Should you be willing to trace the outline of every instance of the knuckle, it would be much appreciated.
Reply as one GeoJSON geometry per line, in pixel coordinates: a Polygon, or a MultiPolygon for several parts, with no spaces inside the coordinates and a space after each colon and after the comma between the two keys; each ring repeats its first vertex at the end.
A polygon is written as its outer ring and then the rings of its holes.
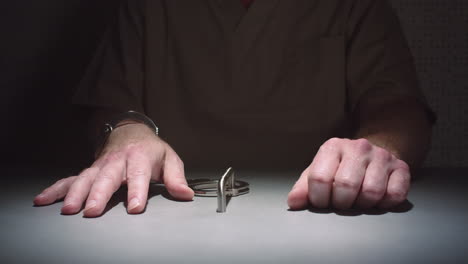
{"type": "MultiPolygon", "coordinates": [[[[411,176],[408,172],[408,174],[401,173],[403,174],[399,174],[398,177],[400,178],[399,181],[398,187],[407,192],[409,191],[409,189],[411,182],[411,176]]],[[[396,177],[395,175],[394,177],[396,177]]]]}
{"type": "Polygon", "coordinates": [[[50,189],[59,190],[65,185],[66,185],[68,181],[73,180],[73,177],[67,177],[69,178],[64,178],[60,179],[53,184],[50,188],[50,189]]]}
{"type": "Polygon", "coordinates": [[[185,166],[183,161],[179,158],[178,159],[178,164],[183,170],[185,166]]]}
{"type": "Polygon", "coordinates": [[[387,162],[391,161],[393,157],[391,153],[388,151],[384,149],[380,148],[376,148],[374,151],[374,155],[376,159],[380,161],[387,162]]]}
{"type": "Polygon", "coordinates": [[[405,162],[401,160],[397,160],[396,159],[395,164],[396,169],[400,169],[408,172],[410,171],[410,169],[409,165],[405,162]]]}
{"type": "Polygon", "coordinates": [[[91,168],[87,168],[81,172],[78,176],[78,178],[82,179],[85,178],[92,177],[90,176],[94,175],[99,172],[99,168],[95,167],[89,167],[91,168]]]}
{"type": "Polygon", "coordinates": [[[408,171],[408,173],[402,175],[403,181],[404,184],[408,184],[409,185],[411,181],[411,175],[408,171]]]}
{"type": "Polygon", "coordinates": [[[333,182],[326,177],[320,176],[314,176],[316,177],[311,177],[310,176],[309,181],[322,184],[330,184],[333,182]]]}
{"type": "Polygon", "coordinates": [[[63,179],[58,179],[60,180],[56,181],[55,185],[58,186],[60,186],[65,183],[66,179],[65,178],[61,178],[63,179]]]}
{"type": "Polygon", "coordinates": [[[363,186],[362,191],[363,195],[367,198],[369,198],[373,200],[380,200],[385,194],[385,188],[378,186],[363,186]]]}
{"type": "Polygon", "coordinates": [[[52,186],[50,186],[44,189],[43,192],[44,193],[50,193],[54,191],[53,185],[54,186],[53,184],[52,186]]]}
{"type": "Polygon", "coordinates": [[[113,175],[109,172],[103,172],[105,173],[101,173],[99,176],[99,180],[104,181],[108,181],[113,182],[114,180],[114,179],[113,175]]]}
{"type": "Polygon", "coordinates": [[[360,182],[354,180],[349,178],[339,178],[335,180],[335,184],[340,187],[347,188],[345,189],[358,190],[360,187],[360,182]]]}
{"type": "Polygon", "coordinates": [[[367,153],[372,150],[372,145],[367,139],[361,138],[360,139],[354,140],[354,148],[357,153],[367,153]]]}
{"type": "Polygon", "coordinates": [[[88,174],[81,174],[77,176],[77,181],[87,181],[89,180],[91,176],[88,174]]]}
{"type": "Polygon", "coordinates": [[[178,171],[182,173],[183,171],[184,173],[184,164],[182,160],[179,158],[178,157],[171,159],[171,161],[170,162],[174,164],[177,170],[178,171]]]}
{"type": "Polygon", "coordinates": [[[120,151],[114,151],[106,154],[104,158],[106,162],[114,162],[119,160],[123,158],[123,153],[120,151]]]}
{"type": "Polygon", "coordinates": [[[118,178],[117,175],[121,175],[119,174],[124,172],[120,171],[118,171],[114,169],[108,168],[110,169],[103,170],[98,174],[95,180],[95,182],[101,182],[105,185],[109,183],[107,182],[112,182],[110,183],[116,182],[118,178]]]}
{"type": "Polygon", "coordinates": [[[127,180],[130,181],[135,179],[140,178],[148,174],[144,169],[138,168],[134,168],[130,170],[127,175],[127,180]]]}
{"type": "Polygon", "coordinates": [[[344,140],[336,137],[335,137],[327,140],[322,146],[323,147],[333,149],[338,147],[343,141],[344,140]]]}
{"type": "Polygon", "coordinates": [[[325,184],[331,184],[333,181],[333,177],[330,177],[329,173],[325,172],[327,171],[319,170],[312,170],[308,175],[308,180],[313,182],[325,184]]]}
{"type": "Polygon", "coordinates": [[[387,194],[391,200],[395,201],[400,202],[404,201],[407,197],[407,192],[401,189],[389,189],[387,192],[387,194]]]}
{"type": "Polygon", "coordinates": [[[82,171],[79,175],[80,176],[87,176],[91,174],[95,171],[96,168],[92,167],[88,168],[87,168],[82,171]]]}
{"type": "Polygon", "coordinates": [[[309,168],[305,170],[300,174],[299,180],[300,179],[306,177],[309,179],[311,179],[310,168],[309,168]]]}
{"type": "Polygon", "coordinates": [[[109,200],[113,193],[113,192],[104,186],[100,185],[94,185],[91,191],[90,192],[88,200],[98,200],[96,201],[103,200],[109,200]]]}
{"type": "Polygon", "coordinates": [[[72,177],[68,177],[67,180],[68,181],[72,182],[71,183],[75,182],[78,178],[78,176],[70,176],[72,177]]]}
{"type": "Polygon", "coordinates": [[[108,196],[104,190],[100,189],[94,189],[93,192],[89,194],[88,200],[94,200],[96,201],[107,200],[107,196],[108,196]]]}

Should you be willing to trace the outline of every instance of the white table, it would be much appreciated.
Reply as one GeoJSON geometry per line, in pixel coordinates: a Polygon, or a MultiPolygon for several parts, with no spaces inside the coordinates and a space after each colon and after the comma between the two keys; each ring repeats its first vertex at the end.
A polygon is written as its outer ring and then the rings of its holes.
{"type": "MultiPolygon", "coordinates": [[[[140,215],[128,215],[124,206],[125,190],[120,190],[113,198],[111,208],[100,218],[88,219],[79,214],[71,216],[60,215],[61,202],[45,207],[33,207],[32,199],[42,189],[71,170],[57,170],[50,172],[27,169],[9,169],[1,176],[5,180],[2,186],[0,220],[1,236],[0,263],[217,263],[433,263],[468,263],[468,194],[467,190],[468,169],[423,169],[413,184],[408,203],[397,210],[389,212],[375,210],[339,212],[331,210],[318,210],[288,211],[285,199],[299,172],[267,172],[237,171],[236,177],[251,183],[251,193],[231,199],[225,214],[216,213],[216,198],[197,197],[191,202],[178,202],[169,200],[162,187],[152,186],[149,202],[145,213],[140,215]]],[[[221,176],[222,171],[217,173],[209,172],[188,172],[187,176],[195,178],[221,176]]]]}

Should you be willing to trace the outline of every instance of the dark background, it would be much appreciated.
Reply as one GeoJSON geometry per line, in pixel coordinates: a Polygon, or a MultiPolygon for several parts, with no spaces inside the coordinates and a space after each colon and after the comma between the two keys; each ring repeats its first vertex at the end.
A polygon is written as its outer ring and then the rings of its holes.
{"type": "MultiPolygon", "coordinates": [[[[83,134],[84,123],[83,116],[75,112],[70,104],[73,93],[90,60],[108,21],[114,15],[120,1],[113,0],[46,0],[42,1],[28,0],[19,1],[3,1],[0,13],[0,110],[0,133],[2,160],[7,166],[36,166],[81,167],[88,164],[90,150],[83,134]]],[[[414,54],[422,86],[430,104],[437,114],[439,119],[434,131],[433,147],[425,166],[457,167],[468,166],[468,105],[468,0],[391,0],[397,11],[414,54]]]]}
{"type": "Polygon", "coordinates": [[[71,100],[76,87],[93,55],[108,22],[115,14],[120,1],[112,0],[47,0],[43,1],[26,0],[22,1],[9,1],[3,5],[0,12],[1,30],[0,58],[1,116],[1,139],[2,151],[5,155],[4,160],[8,164],[24,166],[41,166],[80,167],[89,163],[90,144],[83,135],[86,124],[83,115],[71,107],[71,100]]]}

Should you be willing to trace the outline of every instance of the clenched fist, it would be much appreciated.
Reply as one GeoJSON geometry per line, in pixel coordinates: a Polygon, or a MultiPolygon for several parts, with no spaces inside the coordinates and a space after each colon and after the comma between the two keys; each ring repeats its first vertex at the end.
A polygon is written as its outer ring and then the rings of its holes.
{"type": "Polygon", "coordinates": [[[288,204],[291,209],[302,209],[310,205],[317,208],[333,207],[339,209],[348,209],[354,206],[365,209],[373,207],[388,208],[393,207],[406,200],[410,185],[410,170],[408,164],[397,158],[389,151],[371,144],[368,140],[363,138],[355,140],[348,139],[332,138],[322,145],[310,166],[303,172],[288,196],[288,204]]]}

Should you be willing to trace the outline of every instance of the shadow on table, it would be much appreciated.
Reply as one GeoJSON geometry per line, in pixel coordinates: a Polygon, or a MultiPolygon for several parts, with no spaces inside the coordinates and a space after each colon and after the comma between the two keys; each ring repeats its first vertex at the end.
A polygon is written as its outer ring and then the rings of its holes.
{"type": "MultiPolygon", "coordinates": [[[[123,203],[126,209],[128,206],[128,202],[127,195],[128,190],[126,186],[122,186],[113,196],[109,202],[108,203],[102,215],[103,215],[113,208],[119,204],[123,202],[123,203]]],[[[147,203],[154,197],[161,195],[165,198],[170,200],[173,201],[181,202],[185,202],[187,201],[183,201],[177,200],[171,196],[165,187],[161,184],[150,184],[149,189],[147,201],[147,203]]],[[[144,213],[146,210],[147,206],[145,206],[145,209],[140,213],[144,213]]]]}
{"type": "MultiPolygon", "coordinates": [[[[122,186],[118,191],[114,193],[114,194],[108,203],[103,213],[103,215],[118,205],[118,204],[123,203],[125,208],[129,207],[128,206],[128,190],[126,186],[122,186]]],[[[149,189],[147,200],[147,202],[154,197],[161,195],[163,195],[166,190],[163,186],[155,184],[150,184],[149,189]]],[[[146,211],[146,205],[143,213],[146,211]]]]}
{"type": "MultiPolygon", "coordinates": [[[[104,215],[109,211],[118,205],[118,204],[123,203],[126,209],[128,205],[127,193],[128,195],[128,190],[126,186],[121,186],[112,196],[108,203],[107,203],[106,207],[101,215],[96,218],[98,218],[104,215]]],[[[148,195],[147,202],[154,197],[161,195],[167,199],[180,202],[172,197],[164,186],[160,184],[150,184],[149,189],[148,195]]],[[[74,215],[81,213],[86,205],[84,203],[79,212],[74,215]]],[[[53,203],[54,204],[60,203],[64,201],[64,199],[60,199],[53,203]]],[[[41,207],[48,206],[50,205],[33,205],[33,207],[41,207]]],[[[146,212],[146,205],[145,209],[142,213],[146,212]]],[[[69,215],[61,214],[67,216],[69,215]]]]}
{"type": "Polygon", "coordinates": [[[349,216],[372,215],[381,215],[389,213],[404,213],[408,212],[412,210],[414,206],[410,201],[406,200],[406,201],[399,205],[393,208],[389,209],[380,209],[376,208],[366,209],[360,209],[354,208],[347,210],[342,210],[330,208],[324,209],[315,208],[310,206],[306,209],[310,212],[320,214],[334,214],[342,216],[349,216]]]}

